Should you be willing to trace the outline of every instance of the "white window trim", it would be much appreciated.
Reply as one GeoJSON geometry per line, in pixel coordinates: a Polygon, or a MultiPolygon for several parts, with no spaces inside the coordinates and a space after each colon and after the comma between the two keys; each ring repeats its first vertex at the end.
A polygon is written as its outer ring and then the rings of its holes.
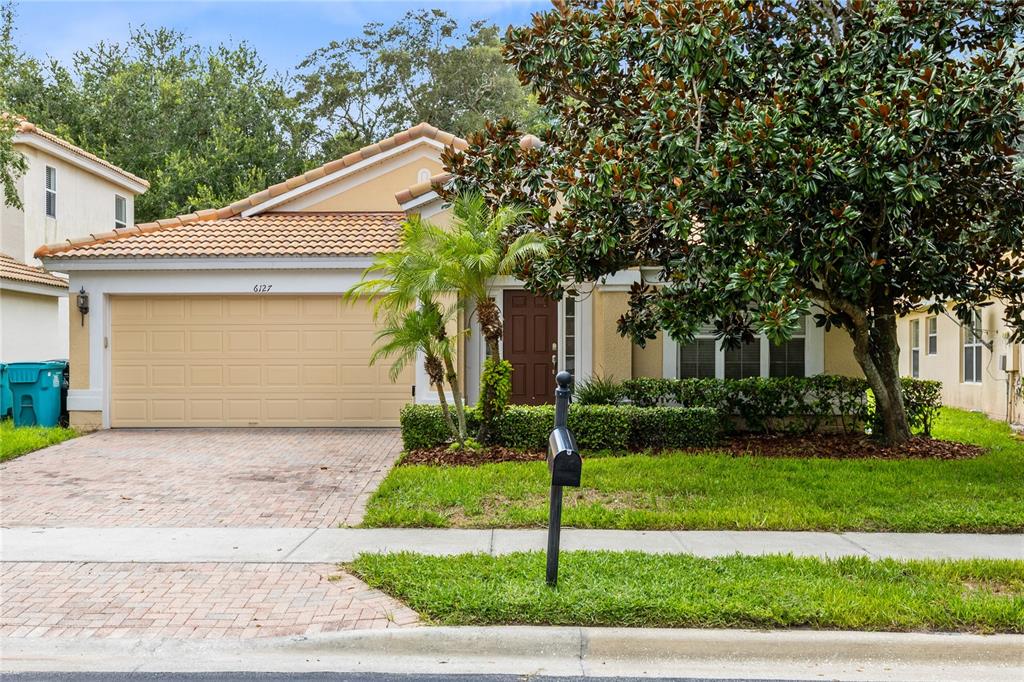
{"type": "MultiPolygon", "coordinates": [[[[824,329],[813,324],[812,317],[808,315],[805,328],[805,377],[823,373],[824,369],[824,329]]],[[[678,378],[679,367],[678,363],[679,353],[679,343],[665,333],[663,345],[663,378],[678,378]]],[[[764,335],[760,335],[761,344],[760,349],[760,376],[767,378],[770,374],[770,343],[764,335]]],[[[716,349],[716,378],[722,380],[725,376],[725,353],[719,345],[716,349]]]]}
{"type": "Polygon", "coordinates": [[[961,383],[971,385],[978,385],[983,383],[982,369],[984,352],[984,344],[982,340],[983,329],[981,313],[976,310],[972,312],[971,325],[961,325],[961,350],[960,354],[961,372],[961,383]],[[967,380],[967,368],[965,360],[965,354],[968,349],[972,349],[972,358],[974,358],[976,349],[980,349],[982,358],[974,368],[974,376],[972,380],[967,380]],[[977,333],[973,332],[976,324],[977,333]]]}
{"type": "Polygon", "coordinates": [[[910,320],[908,327],[910,336],[909,345],[910,350],[909,357],[910,366],[909,367],[910,375],[914,378],[920,378],[921,342],[921,318],[910,320]],[[915,373],[915,356],[916,354],[917,368],[915,373]]]}
{"type": "Polygon", "coordinates": [[[44,186],[45,190],[44,199],[44,213],[47,218],[56,218],[57,214],[57,171],[56,167],[46,165],[44,168],[44,186]],[[53,213],[51,214],[48,209],[49,199],[52,194],[53,200],[53,213]],[[49,181],[51,176],[51,170],[53,180],[52,187],[49,181]]]}
{"type": "Polygon", "coordinates": [[[128,227],[128,215],[127,198],[115,193],[114,198],[114,223],[115,229],[124,229],[128,227]],[[118,208],[119,204],[124,205],[124,220],[118,220],[118,208]]]}
{"type": "Polygon", "coordinates": [[[938,355],[938,316],[925,316],[925,351],[927,356],[934,356],[938,355]],[[935,351],[931,352],[931,340],[934,336],[935,342],[935,351]],[[929,330],[929,325],[934,325],[934,332],[929,330]]]}

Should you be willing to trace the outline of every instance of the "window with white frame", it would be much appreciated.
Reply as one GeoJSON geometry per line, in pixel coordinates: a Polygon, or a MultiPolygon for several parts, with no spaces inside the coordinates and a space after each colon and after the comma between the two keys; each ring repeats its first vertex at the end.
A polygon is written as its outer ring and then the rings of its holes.
{"type": "Polygon", "coordinates": [[[973,311],[970,324],[962,327],[963,349],[963,383],[982,383],[982,321],[980,312],[973,311]]]}
{"type": "Polygon", "coordinates": [[[56,168],[49,166],[45,166],[45,213],[47,217],[56,218],[56,200],[57,196],[56,179],[56,168]]]}
{"type": "Polygon", "coordinates": [[[926,354],[932,356],[937,355],[937,316],[931,316],[926,318],[926,323],[927,347],[926,354]]]}
{"type": "Polygon", "coordinates": [[[909,330],[910,328],[910,369],[912,377],[917,378],[920,376],[920,319],[910,320],[909,330]]]}
{"type": "Polygon", "coordinates": [[[761,376],[761,350],[762,338],[758,337],[751,342],[743,343],[737,348],[727,348],[724,352],[724,379],[740,379],[761,376]]]}
{"type": "Polygon", "coordinates": [[[678,378],[716,378],[716,341],[714,337],[714,327],[710,325],[704,325],[698,332],[692,342],[679,345],[678,370],[678,378]]]}
{"type": "Polygon", "coordinates": [[[570,373],[575,379],[576,376],[576,317],[577,313],[576,298],[566,295],[564,301],[564,369],[570,373]]]}
{"type": "Polygon", "coordinates": [[[797,329],[789,340],[779,344],[770,343],[769,358],[769,377],[804,377],[806,364],[806,337],[807,333],[806,318],[801,318],[797,329]]]}
{"type": "Polygon", "coordinates": [[[115,195],[115,229],[123,229],[127,227],[127,202],[126,198],[119,195],[115,195]]]}

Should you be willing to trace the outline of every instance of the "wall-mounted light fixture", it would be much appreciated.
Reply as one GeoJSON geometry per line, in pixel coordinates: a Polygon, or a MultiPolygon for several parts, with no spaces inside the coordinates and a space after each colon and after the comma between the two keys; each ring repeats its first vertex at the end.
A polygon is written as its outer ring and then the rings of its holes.
{"type": "Polygon", "coordinates": [[[77,296],[77,307],[81,315],[81,325],[84,326],[84,317],[89,311],[89,295],[85,290],[83,286],[77,296]]]}

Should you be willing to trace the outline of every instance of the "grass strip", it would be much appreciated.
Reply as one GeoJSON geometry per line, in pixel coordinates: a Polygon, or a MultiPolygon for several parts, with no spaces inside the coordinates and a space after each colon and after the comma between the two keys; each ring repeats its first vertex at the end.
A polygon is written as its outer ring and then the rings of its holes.
{"type": "Polygon", "coordinates": [[[345,567],[370,585],[398,598],[432,622],[447,625],[490,625],[507,624],[650,627],[737,627],[770,628],[798,627],[879,631],[1024,632],[1024,562],[1001,560],[931,561],[903,562],[850,557],[832,560],[786,556],[703,558],[687,555],[652,555],[633,552],[582,551],[562,553],[558,588],[549,588],[544,584],[545,560],[542,552],[520,553],[495,557],[487,555],[429,556],[408,553],[362,555],[345,567]]]}
{"type": "Polygon", "coordinates": [[[24,454],[59,443],[79,435],[76,430],[64,427],[43,427],[39,426],[15,427],[11,420],[1,420],[0,425],[0,462],[4,462],[24,454]]]}
{"type": "MultiPolygon", "coordinates": [[[[585,457],[581,489],[566,489],[563,524],[581,528],[657,529],[743,529],[930,532],[1018,532],[1024,529],[1024,441],[1013,436],[1006,424],[989,420],[983,415],[945,408],[934,429],[936,437],[981,445],[989,451],[978,458],[966,460],[801,459],[735,456],[717,451],[585,457]]],[[[513,462],[473,467],[401,466],[392,470],[369,502],[363,525],[369,527],[541,527],[546,523],[549,477],[544,462],[513,462]]]]}

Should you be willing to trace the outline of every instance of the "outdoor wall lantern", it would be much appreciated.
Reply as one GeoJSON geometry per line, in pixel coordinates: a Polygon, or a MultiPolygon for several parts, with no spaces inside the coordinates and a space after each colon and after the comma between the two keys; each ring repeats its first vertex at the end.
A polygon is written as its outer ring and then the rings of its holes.
{"type": "Polygon", "coordinates": [[[89,295],[85,290],[83,286],[77,296],[77,307],[81,315],[81,325],[84,326],[84,317],[89,311],[89,295]]]}

